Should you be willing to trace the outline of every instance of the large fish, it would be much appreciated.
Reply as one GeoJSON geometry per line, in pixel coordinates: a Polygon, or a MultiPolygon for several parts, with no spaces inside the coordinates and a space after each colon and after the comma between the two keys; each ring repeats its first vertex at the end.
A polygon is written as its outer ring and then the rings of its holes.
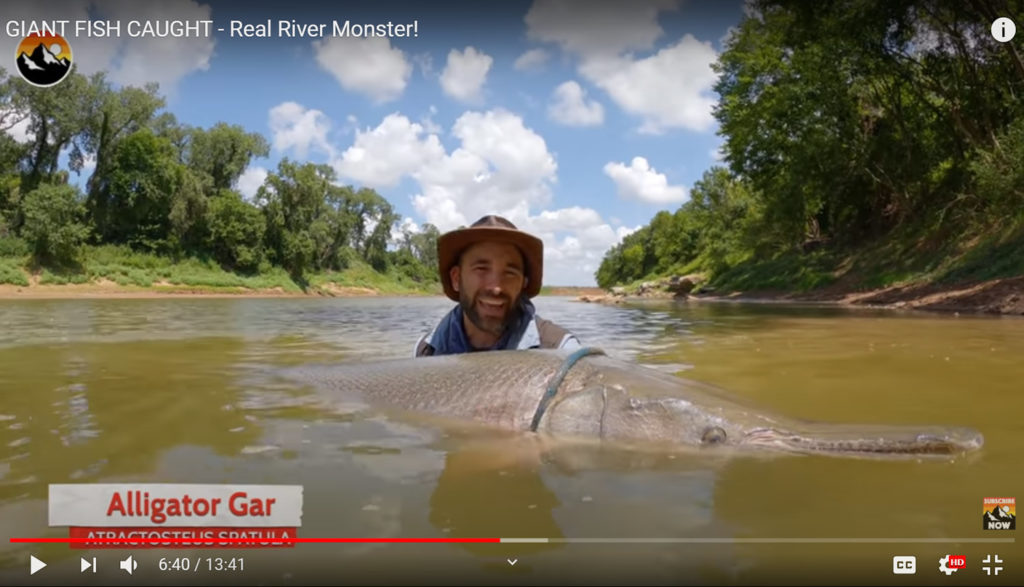
{"type": "Polygon", "coordinates": [[[549,437],[584,438],[667,447],[699,447],[703,450],[756,449],[841,456],[900,456],[953,455],[979,449],[983,444],[983,435],[971,428],[836,424],[804,421],[773,414],[743,401],[715,387],[607,356],[597,348],[574,351],[498,351],[330,366],[308,366],[292,371],[290,375],[329,394],[356,395],[374,403],[517,431],[533,431],[549,437]]]}

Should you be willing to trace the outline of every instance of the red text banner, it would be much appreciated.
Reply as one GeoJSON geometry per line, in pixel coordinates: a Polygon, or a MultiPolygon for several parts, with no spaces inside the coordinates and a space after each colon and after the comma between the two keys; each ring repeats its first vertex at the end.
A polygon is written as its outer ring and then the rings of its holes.
{"type": "Polygon", "coordinates": [[[69,528],[70,547],[78,549],[181,548],[187,549],[206,548],[285,548],[294,547],[298,528],[290,527],[141,527],[73,527],[69,528]]]}

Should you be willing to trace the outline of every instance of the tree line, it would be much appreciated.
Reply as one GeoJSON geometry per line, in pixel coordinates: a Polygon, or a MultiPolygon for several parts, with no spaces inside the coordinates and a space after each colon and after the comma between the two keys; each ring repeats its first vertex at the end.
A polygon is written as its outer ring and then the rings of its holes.
{"type": "Polygon", "coordinates": [[[948,3],[907,0],[809,3],[792,0],[757,0],[726,43],[715,68],[720,77],[714,89],[721,96],[715,112],[723,139],[724,164],[710,169],[692,189],[691,199],[674,212],[664,211],[607,253],[595,277],[602,288],[672,271],[706,270],[718,275],[743,263],[816,249],[847,250],[905,233],[956,234],[1020,215],[1024,201],[1024,62],[1018,44],[997,42],[989,31],[997,17],[1024,13],[1021,1],[975,0],[948,3]]]}
{"type": "Polygon", "coordinates": [[[7,132],[0,133],[0,254],[25,250],[38,265],[70,268],[82,263],[90,245],[116,245],[175,258],[192,257],[214,261],[229,271],[257,274],[275,266],[285,268],[296,280],[311,272],[342,270],[359,260],[382,272],[393,268],[420,282],[436,281],[436,227],[427,224],[417,233],[406,229],[395,243],[391,233],[401,219],[387,200],[372,190],[340,185],[332,167],[283,159],[267,177],[253,200],[246,200],[234,186],[253,159],[269,155],[269,145],[262,135],[222,122],[205,129],[180,123],[164,109],[165,103],[156,86],[114,88],[101,72],[88,78],[74,73],[55,87],[37,88],[0,69],[0,131],[9,131],[17,124],[26,125],[28,142],[18,142],[7,132]],[[83,189],[69,182],[70,176],[92,168],[83,189]],[[59,162],[67,156],[66,170],[59,162]]]}

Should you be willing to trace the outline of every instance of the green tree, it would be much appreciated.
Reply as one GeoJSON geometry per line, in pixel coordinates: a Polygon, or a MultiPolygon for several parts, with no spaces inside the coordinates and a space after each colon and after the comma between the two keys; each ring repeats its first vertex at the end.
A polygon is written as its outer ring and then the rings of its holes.
{"type": "Polygon", "coordinates": [[[177,242],[176,235],[188,228],[180,218],[186,214],[178,210],[176,214],[178,222],[172,222],[172,211],[183,198],[195,199],[195,186],[185,167],[177,162],[177,155],[169,140],[156,136],[146,128],[132,134],[120,141],[109,155],[103,176],[92,184],[93,213],[101,211],[96,226],[104,242],[127,244],[138,249],[170,253],[176,249],[177,242]]]}
{"type": "Polygon", "coordinates": [[[440,234],[439,229],[434,225],[430,223],[424,223],[419,231],[409,236],[409,248],[415,259],[420,263],[436,272],[439,262],[437,254],[437,245],[440,234]]]}
{"type": "MultiPolygon", "coordinates": [[[[106,236],[124,231],[109,225],[125,223],[118,220],[119,211],[112,207],[109,188],[116,181],[110,176],[119,168],[118,163],[125,163],[126,150],[118,150],[121,142],[141,131],[149,128],[157,111],[165,105],[156,84],[147,84],[144,88],[128,87],[117,90],[112,88],[102,72],[90,78],[91,99],[85,113],[88,123],[82,132],[81,145],[71,153],[71,166],[74,171],[82,168],[86,154],[91,154],[95,162],[95,168],[87,183],[87,206],[97,233],[106,236]]],[[[170,154],[173,161],[180,158],[167,137],[162,137],[163,143],[159,149],[163,155],[170,154]]],[[[165,177],[153,181],[169,183],[165,177]]],[[[64,81],[56,87],[64,86],[64,81]]],[[[148,136],[155,137],[151,131],[148,136]]]]}
{"type": "Polygon", "coordinates": [[[60,154],[67,148],[74,150],[76,146],[75,140],[82,132],[89,119],[89,113],[94,94],[86,78],[77,74],[72,74],[58,85],[48,88],[35,87],[20,79],[9,78],[5,79],[0,90],[7,112],[13,114],[12,118],[26,118],[28,123],[29,144],[19,153],[23,155],[22,168],[24,175],[21,188],[24,193],[33,190],[36,186],[57,174],[60,154]]]}
{"type": "Polygon", "coordinates": [[[326,208],[326,201],[337,186],[333,186],[334,172],[330,166],[309,164],[300,165],[285,158],[279,163],[277,172],[269,174],[264,184],[257,193],[257,201],[263,208],[266,219],[266,239],[268,251],[275,262],[281,265],[295,277],[300,278],[308,271],[315,268],[314,263],[317,250],[314,234],[321,237],[330,232],[321,222],[316,228],[312,228],[326,208]]]}
{"type": "Polygon", "coordinates": [[[242,126],[218,123],[208,130],[193,128],[187,131],[187,143],[182,150],[184,162],[193,170],[209,178],[211,194],[231,188],[245,170],[254,157],[266,157],[269,153],[269,146],[265,138],[257,133],[247,133],[242,126]]]}
{"type": "Polygon", "coordinates": [[[67,185],[42,184],[26,194],[24,200],[24,213],[25,217],[22,235],[32,248],[33,255],[37,262],[46,264],[67,265],[77,263],[82,245],[88,236],[89,229],[83,222],[85,210],[77,189],[67,185]]]}
{"type": "Polygon", "coordinates": [[[207,215],[207,224],[209,228],[207,247],[215,259],[228,267],[248,272],[257,270],[264,258],[263,239],[266,231],[265,218],[260,209],[245,200],[236,192],[229,190],[222,190],[218,195],[210,199],[207,215]]]}

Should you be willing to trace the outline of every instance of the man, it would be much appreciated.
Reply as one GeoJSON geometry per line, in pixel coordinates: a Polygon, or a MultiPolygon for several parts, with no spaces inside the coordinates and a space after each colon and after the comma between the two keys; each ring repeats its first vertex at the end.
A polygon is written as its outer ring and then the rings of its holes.
{"type": "Polygon", "coordinates": [[[438,239],[439,274],[446,295],[458,303],[431,332],[420,338],[415,348],[415,356],[441,355],[488,350],[544,348],[580,348],[580,342],[572,333],[552,322],[538,317],[530,299],[538,294],[541,288],[543,268],[543,244],[540,239],[518,230],[509,220],[489,214],[467,228],[446,233],[438,239]]]}

